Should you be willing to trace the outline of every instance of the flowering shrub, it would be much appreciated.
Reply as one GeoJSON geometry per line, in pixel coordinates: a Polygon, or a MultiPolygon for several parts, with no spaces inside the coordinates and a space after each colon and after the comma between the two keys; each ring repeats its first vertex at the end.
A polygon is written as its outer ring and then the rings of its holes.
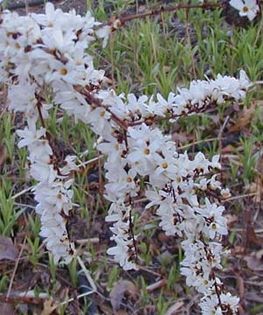
{"type": "Polygon", "coordinates": [[[98,137],[96,148],[106,156],[105,166],[107,183],[105,187],[105,198],[111,203],[105,220],[112,223],[112,239],[116,244],[107,251],[124,270],[136,269],[142,262],[137,249],[140,236],[134,234],[134,214],[136,210],[136,200],[144,196],[149,200],[145,208],[154,210],[160,221],[159,225],[167,235],[177,235],[183,239],[182,244],[185,256],[181,264],[181,272],[186,278],[187,285],[192,286],[203,295],[200,305],[203,314],[236,314],[238,306],[239,299],[224,291],[223,284],[216,275],[216,269],[222,269],[221,257],[224,252],[221,242],[222,236],[227,235],[227,224],[223,214],[224,208],[219,201],[229,195],[228,189],[223,189],[215,173],[220,169],[219,156],[214,156],[210,162],[200,151],[192,158],[185,152],[180,152],[169,136],[164,134],[158,126],[160,119],[175,122],[181,117],[196,114],[230,100],[238,101],[244,98],[250,84],[245,72],[241,70],[239,78],[218,75],[215,80],[199,80],[191,82],[188,88],[178,89],[177,93],[171,92],[167,99],[158,94],[154,96],[117,95],[114,90],[103,88],[105,78],[103,70],[94,68],[93,57],[88,51],[90,44],[100,37],[106,43],[112,27],[100,25],[88,12],[83,18],[73,11],[66,13],[55,9],[51,3],[47,3],[45,14],[31,14],[23,17],[8,11],[1,12],[0,23],[0,81],[8,86],[8,100],[10,110],[23,113],[26,120],[25,128],[17,131],[19,138],[18,147],[27,147],[29,153],[30,173],[37,183],[34,188],[35,201],[37,201],[36,211],[41,217],[41,234],[45,239],[46,246],[53,254],[56,262],[61,261],[67,263],[77,254],[66,227],[68,216],[73,207],[73,194],[72,189],[74,173],[79,169],[75,156],[68,156],[64,159],[57,155],[52,138],[45,125],[52,108],[58,106],[77,121],[83,121],[98,137]]]}

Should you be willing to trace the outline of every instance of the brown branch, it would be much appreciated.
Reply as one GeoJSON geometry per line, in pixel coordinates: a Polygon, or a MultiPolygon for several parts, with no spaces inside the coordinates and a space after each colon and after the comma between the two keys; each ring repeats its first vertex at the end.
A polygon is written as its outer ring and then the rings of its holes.
{"type": "Polygon", "coordinates": [[[84,96],[89,105],[95,108],[101,107],[111,115],[111,119],[121,128],[123,129],[126,134],[128,127],[132,127],[140,125],[144,123],[147,125],[151,125],[160,121],[174,119],[186,116],[190,114],[195,113],[199,114],[204,112],[208,110],[208,108],[214,106],[215,102],[211,100],[209,102],[205,102],[203,106],[201,107],[196,106],[189,104],[189,106],[186,106],[186,111],[184,111],[180,114],[173,114],[172,111],[167,114],[166,117],[159,117],[155,115],[151,117],[145,118],[135,121],[129,121],[125,119],[124,120],[120,118],[114,113],[111,110],[107,105],[104,105],[102,100],[93,95],[88,86],[85,89],[80,86],[74,86],[75,90],[84,96]]]}
{"type": "Polygon", "coordinates": [[[201,107],[196,107],[193,105],[186,106],[186,110],[188,111],[184,111],[180,114],[174,114],[171,112],[168,113],[166,117],[162,117],[154,116],[147,119],[144,119],[132,122],[128,122],[127,125],[130,127],[140,125],[143,123],[150,125],[159,121],[165,120],[176,119],[181,117],[188,116],[193,113],[199,114],[205,112],[211,106],[215,105],[215,103],[211,101],[211,103],[206,103],[201,107]]]}
{"type": "Polygon", "coordinates": [[[158,8],[154,9],[154,8],[144,12],[128,15],[121,15],[118,17],[112,17],[107,24],[112,26],[114,31],[115,30],[122,26],[123,26],[128,22],[136,19],[140,19],[152,16],[159,15],[163,13],[171,13],[183,9],[187,10],[195,8],[203,9],[205,10],[222,7],[222,4],[218,3],[214,3],[192,4],[184,4],[180,3],[172,6],[161,6],[158,8]]]}
{"type": "Polygon", "coordinates": [[[127,130],[127,128],[130,126],[126,122],[122,120],[115,114],[110,110],[110,108],[103,104],[103,102],[98,98],[91,94],[93,93],[90,92],[86,90],[88,89],[82,89],[78,87],[75,87],[75,90],[83,95],[86,99],[88,103],[92,106],[97,107],[95,108],[100,107],[104,108],[107,112],[111,114],[111,117],[113,121],[117,123],[122,129],[127,130]]]}
{"type": "MultiPolygon", "coordinates": [[[[217,282],[216,278],[216,274],[214,270],[212,268],[210,276],[214,282],[215,292],[218,300],[218,304],[223,312],[224,312],[224,307],[221,300],[221,290],[220,286],[217,282]]],[[[206,256],[207,261],[210,261],[210,254],[207,249],[208,245],[204,239],[202,232],[200,234],[200,239],[203,243],[204,245],[204,249],[206,256]]]]}
{"type": "Polygon", "coordinates": [[[36,94],[37,102],[36,106],[37,108],[41,124],[42,127],[46,129],[45,123],[42,113],[41,109],[42,105],[41,101],[40,101],[38,96],[36,94]]]}
{"type": "Polygon", "coordinates": [[[8,296],[3,294],[0,294],[0,302],[11,304],[27,304],[42,305],[43,303],[46,299],[44,298],[35,297],[29,296],[23,295],[25,296],[16,295],[12,295],[8,296]]]}

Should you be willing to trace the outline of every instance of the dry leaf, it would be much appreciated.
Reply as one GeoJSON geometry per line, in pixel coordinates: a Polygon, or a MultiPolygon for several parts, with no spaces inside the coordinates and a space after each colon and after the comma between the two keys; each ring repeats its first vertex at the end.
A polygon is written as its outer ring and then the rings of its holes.
{"type": "Polygon", "coordinates": [[[6,158],[6,150],[4,145],[0,144],[0,170],[1,168],[5,162],[6,158]]]}
{"type": "Polygon", "coordinates": [[[120,309],[122,302],[125,297],[129,297],[133,300],[137,300],[136,299],[138,295],[138,290],[136,286],[130,281],[126,280],[121,280],[117,282],[110,293],[110,300],[114,311],[116,311],[119,309],[120,309]]]}
{"type": "Polygon", "coordinates": [[[238,217],[235,215],[230,214],[226,214],[225,217],[227,221],[227,225],[229,229],[230,228],[233,227],[236,222],[238,221],[238,217]]]}
{"type": "Polygon", "coordinates": [[[258,153],[256,157],[257,161],[256,162],[256,167],[257,171],[256,178],[256,194],[254,198],[254,200],[256,203],[260,203],[262,199],[263,193],[263,149],[261,149],[258,153]]]}
{"type": "MultiPolygon", "coordinates": [[[[247,292],[246,295],[246,300],[253,301],[253,302],[262,303],[262,295],[261,295],[259,291],[259,293],[253,292],[247,292]]],[[[260,315],[259,313],[258,315],[260,315]]]]}
{"type": "Polygon", "coordinates": [[[8,315],[16,315],[16,312],[13,305],[5,303],[0,303],[0,306],[1,314],[8,315]]]}
{"type": "Polygon", "coordinates": [[[261,246],[263,244],[263,240],[261,236],[260,238],[256,233],[254,227],[252,225],[248,225],[246,230],[247,238],[247,242],[250,242],[248,243],[257,245],[261,246]]]}
{"type": "Polygon", "coordinates": [[[6,112],[7,104],[7,88],[5,87],[1,89],[0,92],[0,116],[5,110],[6,112]]]}
{"type": "Polygon", "coordinates": [[[253,117],[253,115],[255,112],[257,106],[257,102],[252,102],[250,108],[244,108],[242,112],[240,114],[238,118],[235,122],[234,125],[229,128],[230,133],[231,132],[235,132],[240,131],[244,128],[249,125],[253,117]]]}
{"type": "Polygon", "coordinates": [[[174,132],[172,135],[172,140],[176,142],[177,143],[185,143],[190,142],[188,141],[193,139],[189,139],[189,135],[188,137],[186,133],[182,133],[174,132]]]}
{"type": "Polygon", "coordinates": [[[245,293],[245,289],[244,280],[241,273],[237,272],[234,271],[235,276],[236,280],[236,286],[238,290],[238,295],[241,300],[244,298],[245,293]]]}
{"type": "Polygon", "coordinates": [[[49,299],[44,302],[44,307],[40,315],[51,315],[57,307],[57,305],[54,301],[53,299],[49,299]]]}
{"type": "Polygon", "coordinates": [[[180,314],[177,312],[184,306],[184,302],[182,301],[178,301],[170,307],[165,314],[166,315],[176,315],[180,314]]]}
{"type": "Polygon", "coordinates": [[[14,245],[11,239],[7,237],[1,236],[0,237],[0,260],[8,260],[15,261],[18,256],[18,251],[16,247],[14,245]]]}
{"type": "Polygon", "coordinates": [[[252,255],[246,256],[244,258],[244,259],[247,263],[248,268],[254,271],[263,271],[263,250],[259,251],[260,254],[256,253],[254,253],[250,254],[252,255]]]}

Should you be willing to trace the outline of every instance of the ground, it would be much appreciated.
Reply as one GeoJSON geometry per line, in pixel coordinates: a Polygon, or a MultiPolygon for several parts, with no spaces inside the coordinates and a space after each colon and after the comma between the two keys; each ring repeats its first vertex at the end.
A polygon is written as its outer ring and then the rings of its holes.
{"type": "MultiPolygon", "coordinates": [[[[241,298],[240,314],[263,315],[263,293],[262,289],[263,253],[262,246],[263,236],[262,191],[263,177],[263,94],[262,90],[263,66],[262,20],[258,19],[254,22],[231,23],[227,8],[223,13],[218,10],[201,11],[197,9],[176,14],[166,14],[132,22],[112,35],[107,49],[94,48],[97,58],[96,63],[104,68],[111,84],[118,92],[153,93],[160,92],[164,95],[196,78],[215,77],[217,73],[237,75],[240,69],[244,69],[255,84],[244,102],[223,105],[208,113],[183,119],[177,123],[163,126],[164,130],[171,135],[180,149],[195,153],[201,150],[208,156],[220,153],[222,165],[221,178],[224,185],[230,189],[232,196],[224,203],[230,232],[223,242],[231,253],[224,261],[224,270],[219,273],[229,290],[241,298]]],[[[29,189],[33,183],[29,177],[25,150],[18,150],[14,130],[24,125],[23,116],[6,112],[6,88],[1,86],[0,99],[0,235],[0,302],[6,294],[10,295],[9,302],[1,305],[3,314],[90,314],[118,314],[168,315],[179,314],[200,314],[197,305],[199,297],[192,289],[187,288],[179,272],[179,264],[182,257],[179,239],[168,237],[158,228],[155,216],[151,213],[141,219],[138,226],[150,221],[157,228],[147,230],[145,240],[140,251],[146,264],[137,272],[124,272],[106,255],[110,234],[109,227],[104,221],[107,205],[103,197],[101,182],[103,178],[102,160],[97,160],[76,177],[75,202],[80,205],[69,223],[70,235],[78,245],[81,256],[98,288],[99,293],[82,298],[77,298],[80,294],[90,292],[90,283],[84,271],[75,260],[68,266],[56,266],[39,237],[39,220],[34,211],[35,203],[29,189]],[[74,302],[62,304],[72,298],[74,302]]],[[[61,155],[73,152],[79,154],[89,148],[88,160],[97,155],[93,148],[93,134],[82,124],[75,125],[69,118],[64,118],[58,129],[54,119],[49,122],[48,128],[55,135],[61,155]]],[[[106,21],[113,15],[126,14],[161,4],[156,1],[86,1],[67,1],[53,1],[64,10],[74,8],[83,15],[87,6],[99,20],[106,21]]],[[[44,9],[41,5],[30,7],[30,1],[25,1],[28,5],[27,11],[38,12],[44,9]]],[[[23,1],[6,1],[5,5],[10,6],[23,1]]],[[[22,15],[25,9],[17,8],[22,15]]]]}

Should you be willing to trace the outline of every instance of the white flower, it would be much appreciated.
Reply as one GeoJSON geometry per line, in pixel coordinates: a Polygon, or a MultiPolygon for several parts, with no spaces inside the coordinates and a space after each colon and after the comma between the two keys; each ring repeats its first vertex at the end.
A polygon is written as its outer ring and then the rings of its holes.
{"type": "Polygon", "coordinates": [[[178,234],[176,235],[182,236],[182,232],[178,226],[178,218],[176,210],[175,211],[176,207],[173,203],[173,201],[166,198],[165,202],[162,202],[160,206],[158,208],[156,212],[157,215],[160,216],[161,220],[159,225],[165,233],[165,234],[169,236],[178,234]]]}
{"type": "Polygon", "coordinates": [[[112,222],[116,221],[110,229],[113,233],[111,240],[115,241],[116,245],[108,249],[107,253],[114,256],[114,260],[122,266],[124,270],[137,269],[136,265],[132,256],[136,255],[135,254],[135,250],[132,238],[130,234],[130,215],[131,207],[125,207],[124,203],[118,202],[120,203],[112,203],[111,207],[110,207],[108,216],[107,216],[105,221],[112,222]]]}
{"type": "Polygon", "coordinates": [[[104,49],[107,45],[111,32],[111,27],[107,25],[100,27],[96,30],[96,36],[97,34],[98,38],[102,38],[103,40],[103,47],[104,49]]]}
{"type": "Polygon", "coordinates": [[[250,21],[251,21],[256,17],[258,12],[259,12],[259,7],[257,3],[257,0],[230,0],[229,4],[236,9],[239,10],[239,15],[242,16],[247,16],[250,21]]]}
{"type": "Polygon", "coordinates": [[[218,298],[216,294],[212,294],[214,295],[210,295],[202,299],[200,303],[199,304],[200,307],[203,315],[221,315],[223,314],[221,308],[218,307],[218,298]]]}
{"type": "Polygon", "coordinates": [[[129,252],[129,246],[131,242],[132,241],[126,241],[122,239],[123,238],[116,236],[114,236],[110,238],[116,242],[116,246],[112,247],[107,250],[107,254],[109,255],[113,255],[116,262],[120,264],[121,267],[125,270],[137,270],[136,265],[131,259],[130,261],[129,252]]]}
{"type": "Polygon", "coordinates": [[[155,162],[153,157],[156,153],[165,143],[164,138],[161,133],[157,128],[152,130],[144,124],[136,128],[128,127],[128,136],[129,134],[128,143],[130,148],[130,152],[127,157],[127,160],[132,166],[140,175],[144,175],[151,174],[155,167],[155,162]]]}
{"type": "Polygon", "coordinates": [[[30,173],[33,178],[41,182],[43,182],[45,181],[49,183],[53,182],[55,180],[57,176],[57,172],[52,164],[48,164],[44,162],[39,161],[34,163],[33,163],[30,168],[30,173]]]}
{"type": "Polygon", "coordinates": [[[238,311],[239,298],[235,296],[233,296],[228,292],[229,293],[225,293],[221,294],[221,300],[222,304],[234,314],[238,311]]]}
{"type": "Polygon", "coordinates": [[[75,162],[77,157],[74,155],[67,155],[64,161],[65,161],[66,165],[64,166],[60,169],[60,173],[63,175],[67,175],[71,172],[73,171],[77,171],[79,168],[76,164],[75,162]]]}
{"type": "MultiPolygon", "coordinates": [[[[16,131],[17,133],[22,139],[19,141],[18,146],[20,148],[31,145],[34,145],[34,143],[39,141],[39,139],[44,138],[42,137],[46,136],[46,132],[45,128],[41,127],[41,128],[37,130],[36,128],[32,129],[30,129],[27,127],[23,130],[18,130],[16,131]]],[[[45,141],[47,140],[43,139],[41,140],[45,141]]]]}
{"type": "Polygon", "coordinates": [[[47,2],[45,8],[45,14],[34,14],[34,13],[31,15],[32,17],[38,24],[50,27],[54,26],[53,25],[56,21],[59,16],[61,16],[61,10],[55,10],[54,6],[51,2],[47,2]]]}
{"type": "Polygon", "coordinates": [[[26,82],[26,83],[23,84],[13,85],[10,86],[8,95],[9,107],[10,109],[15,111],[16,112],[23,112],[28,116],[35,117],[36,120],[37,118],[37,112],[36,105],[37,101],[35,97],[35,90],[36,88],[34,84],[30,84],[26,82]]]}
{"type": "Polygon", "coordinates": [[[228,313],[226,314],[232,315],[237,314],[238,308],[239,298],[233,296],[229,293],[225,294],[226,293],[221,293],[220,296],[221,304],[223,308],[223,310],[222,310],[220,305],[219,304],[218,298],[216,294],[209,295],[204,297],[201,301],[199,305],[200,305],[201,309],[203,315],[222,315],[228,313]]]}
{"type": "Polygon", "coordinates": [[[121,155],[125,152],[125,146],[123,143],[119,143],[114,137],[112,140],[113,141],[99,143],[96,147],[99,151],[108,156],[108,159],[109,165],[112,164],[117,165],[115,164],[121,165],[120,160],[121,155]]]}
{"type": "Polygon", "coordinates": [[[211,204],[207,197],[205,200],[206,205],[205,206],[200,208],[196,208],[196,211],[200,214],[201,214],[204,219],[204,223],[203,232],[208,235],[211,239],[215,238],[216,234],[221,235],[227,235],[228,232],[226,218],[224,218],[222,214],[224,210],[225,210],[223,206],[217,206],[215,203],[211,204]]]}
{"type": "Polygon", "coordinates": [[[91,125],[92,129],[95,133],[100,135],[104,137],[104,139],[111,139],[111,132],[112,134],[111,126],[109,120],[111,116],[111,115],[106,109],[102,107],[103,108],[97,108],[91,111],[87,117],[88,121],[91,125]]]}

